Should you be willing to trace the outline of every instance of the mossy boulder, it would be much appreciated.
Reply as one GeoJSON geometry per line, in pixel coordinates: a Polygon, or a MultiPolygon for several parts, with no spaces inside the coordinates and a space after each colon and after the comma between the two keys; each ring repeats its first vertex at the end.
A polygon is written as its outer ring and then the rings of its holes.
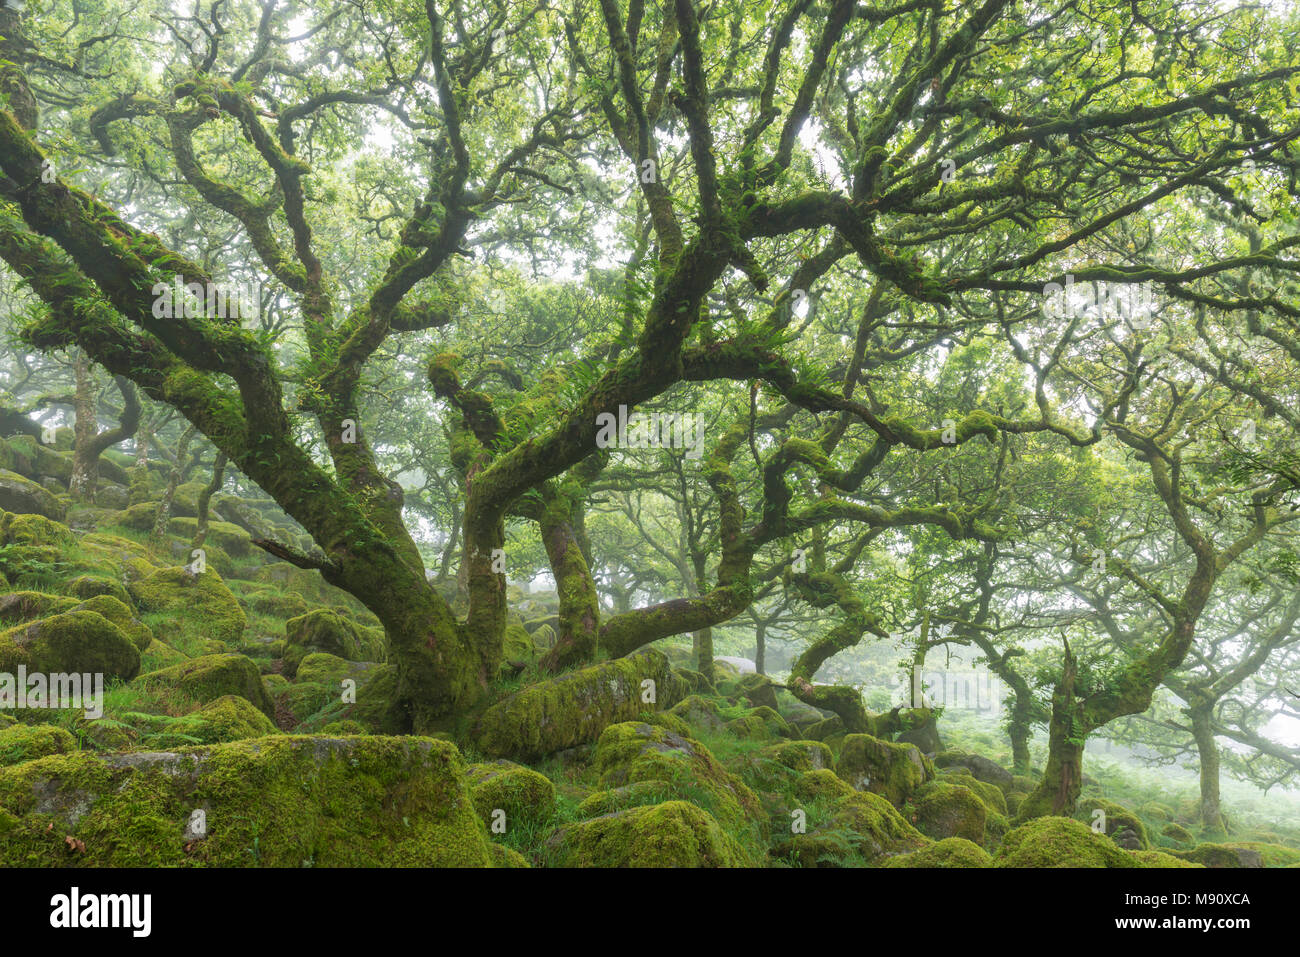
{"type": "Polygon", "coordinates": [[[1204,865],[1186,861],[1165,852],[1154,850],[1135,850],[1126,852],[1141,866],[1148,868],[1200,868],[1204,865]]]}
{"type": "Polygon", "coordinates": [[[1259,868],[1264,866],[1263,857],[1259,851],[1248,847],[1211,843],[1202,843],[1189,850],[1169,850],[1165,852],[1182,860],[1201,864],[1208,868],[1259,868]]]}
{"type": "Polygon", "coordinates": [[[140,668],[140,651],[128,635],[101,614],[85,609],[64,612],[0,632],[0,672],[15,673],[19,665],[24,665],[28,673],[80,673],[101,674],[106,678],[134,679],[140,668]]]}
{"type": "Polygon", "coordinates": [[[128,604],[131,600],[125,585],[119,579],[96,575],[79,575],[67,582],[64,587],[68,594],[84,599],[88,599],[99,596],[109,596],[124,604],[128,604]]]}
{"type": "Polygon", "coordinates": [[[834,756],[829,747],[822,742],[808,741],[793,741],[775,744],[746,753],[732,765],[749,785],[762,790],[788,792],[804,772],[832,768],[834,764],[834,756]]]}
{"type": "Polygon", "coordinates": [[[983,848],[969,840],[958,837],[949,837],[917,851],[885,859],[882,866],[896,868],[987,868],[993,866],[993,859],[983,848]]]}
{"type": "Polygon", "coordinates": [[[675,704],[678,685],[671,677],[667,657],[653,649],[645,649],[622,658],[610,660],[535,684],[489,707],[480,718],[475,733],[477,745],[486,756],[532,760],[572,747],[593,742],[612,724],[636,719],[643,710],[661,710],[675,704]]]}
{"type": "Polygon", "coordinates": [[[128,587],[139,608],[152,612],[168,612],[184,618],[187,623],[201,629],[205,636],[224,642],[238,643],[246,627],[246,616],[235,597],[215,570],[209,567],[197,575],[187,566],[164,568],[141,580],[129,583],[128,587]]]}
{"type": "Polygon", "coordinates": [[[842,718],[836,715],[810,724],[804,729],[803,736],[811,740],[825,741],[836,735],[843,734],[845,729],[842,718]]]}
{"type": "Polygon", "coordinates": [[[805,802],[811,802],[830,799],[856,793],[854,789],[828,768],[818,769],[801,773],[794,785],[793,793],[798,800],[805,802]]]}
{"type": "Polygon", "coordinates": [[[764,706],[752,709],[728,722],[725,727],[732,734],[741,739],[769,739],[777,737],[789,737],[793,734],[785,721],[774,709],[764,706]]]}
{"type": "Polygon", "coordinates": [[[17,514],[37,514],[56,521],[63,521],[67,510],[53,493],[41,485],[15,472],[0,468],[0,509],[17,514]]]}
{"type": "Polygon", "coordinates": [[[531,868],[529,861],[519,852],[513,849],[497,843],[491,843],[490,850],[493,867],[500,868],[523,869],[531,868]]]}
{"type": "Polygon", "coordinates": [[[657,804],[673,798],[673,786],[660,780],[648,780],[635,782],[624,786],[597,791],[585,797],[578,805],[577,812],[579,818],[588,818],[606,815],[632,807],[657,804]]]}
{"type": "Polygon", "coordinates": [[[914,744],[897,744],[864,734],[850,734],[844,737],[835,771],[856,790],[880,794],[896,807],[901,807],[912,793],[922,784],[934,778],[934,768],[914,744]]]}
{"type": "Polygon", "coordinates": [[[1191,832],[1181,825],[1171,822],[1164,827],[1161,832],[1163,836],[1179,844],[1189,845],[1194,844],[1195,839],[1191,832]]]}
{"type": "Polygon", "coordinates": [[[73,607],[72,611],[83,610],[97,613],[111,622],[132,641],[135,646],[142,652],[148,649],[154,640],[152,631],[137,618],[130,607],[118,599],[105,593],[88,598],[73,607]]]}
{"type": "Polygon", "coordinates": [[[247,606],[257,613],[273,617],[287,619],[303,615],[310,610],[310,605],[302,596],[292,592],[282,592],[275,589],[258,589],[247,597],[247,606]]]}
{"type": "Polygon", "coordinates": [[[995,811],[1005,816],[1009,811],[1008,798],[1006,792],[994,785],[977,779],[971,774],[968,768],[962,767],[947,768],[939,774],[940,779],[948,779],[975,792],[990,810],[995,811]]]}
{"type": "Polygon", "coordinates": [[[237,695],[248,700],[267,716],[274,716],[274,709],[262,682],[262,677],[256,663],[244,655],[228,653],[199,656],[158,671],[142,675],[136,679],[137,684],[147,687],[160,685],[175,688],[184,695],[198,702],[207,703],[226,695],[237,695]]]}
{"type": "Polygon", "coordinates": [[[467,770],[467,782],[472,801],[480,817],[490,828],[495,819],[500,819],[496,812],[504,812],[503,824],[507,830],[517,823],[542,824],[550,820],[555,814],[556,794],[554,785],[547,777],[529,768],[504,760],[494,762],[470,765],[467,770]]]}
{"type": "Polygon", "coordinates": [[[1284,867],[1300,866],[1300,848],[1290,847],[1279,843],[1260,841],[1229,842],[1226,846],[1238,852],[1239,860],[1243,860],[1243,866],[1284,867]],[[1248,864],[1244,863],[1243,852],[1260,855],[1261,865],[1248,864]]]}
{"type": "Polygon", "coordinates": [[[86,752],[52,756],[0,771],[0,804],[15,818],[0,846],[0,866],[326,866],[387,867],[492,866],[493,856],[486,831],[474,812],[465,786],[463,761],[453,744],[428,738],[279,736],[165,752],[96,755],[86,752]],[[196,839],[186,832],[196,810],[204,813],[207,835],[196,839]],[[72,850],[64,835],[77,839],[78,849],[72,850]]]}
{"type": "Polygon", "coordinates": [[[641,806],[576,823],[559,830],[547,843],[554,865],[565,867],[748,867],[754,864],[735,839],[707,812],[687,802],[676,800],[652,806],[641,806]]]}
{"type": "Polygon", "coordinates": [[[304,656],[316,652],[327,653],[348,661],[363,661],[382,662],[385,656],[382,639],[354,623],[334,609],[316,609],[285,622],[284,672],[292,678],[304,656]]]}
{"type": "Polygon", "coordinates": [[[983,843],[988,811],[986,805],[973,790],[949,780],[935,780],[926,783],[917,789],[910,802],[914,808],[913,822],[924,835],[936,840],[957,837],[976,843],[983,843]]]}
{"type": "Polygon", "coordinates": [[[1016,780],[1011,772],[986,757],[957,750],[938,751],[934,759],[935,768],[965,767],[978,780],[994,785],[1005,791],[1013,789],[1016,780]]]}
{"type": "Polygon", "coordinates": [[[599,738],[594,755],[594,763],[604,787],[617,787],[641,781],[662,781],[672,786],[677,795],[701,806],[731,830],[735,830],[761,818],[761,807],[756,796],[743,782],[729,773],[700,742],[642,722],[626,722],[607,727],[599,738]]]}
{"type": "Polygon", "coordinates": [[[1045,867],[1130,868],[1140,866],[1137,861],[1108,838],[1093,832],[1086,824],[1067,818],[1050,816],[1037,818],[1006,833],[995,857],[995,866],[1036,868],[1045,867]]]}
{"type": "Polygon", "coordinates": [[[736,691],[754,707],[766,707],[775,711],[779,710],[778,705],[777,690],[771,678],[765,675],[755,673],[742,675],[736,682],[736,691]]]}
{"type": "Polygon", "coordinates": [[[48,724],[25,725],[16,723],[0,729],[0,766],[14,765],[49,755],[76,751],[78,747],[76,739],[64,728],[48,724]]]}
{"type": "Polygon", "coordinates": [[[832,801],[828,818],[817,827],[802,834],[796,833],[776,844],[773,853],[803,867],[840,866],[855,858],[869,864],[877,864],[889,856],[911,852],[927,845],[929,841],[906,820],[893,805],[878,794],[856,791],[832,801]]]}
{"type": "Polygon", "coordinates": [[[722,730],[728,722],[721,716],[718,703],[714,700],[697,694],[691,694],[674,704],[668,712],[682,719],[690,726],[704,731],[715,732],[722,730]]]}
{"type": "Polygon", "coordinates": [[[1093,796],[1079,798],[1074,818],[1092,826],[1094,821],[1104,821],[1104,833],[1119,843],[1136,841],[1136,846],[1127,848],[1133,850],[1146,850],[1150,848],[1150,842],[1143,822],[1132,812],[1122,806],[1103,798],[1093,796]],[[1126,831],[1132,832],[1132,838],[1127,838],[1122,834],[1126,831]]]}
{"type": "Polygon", "coordinates": [[[278,730],[269,718],[245,697],[229,693],[210,701],[188,716],[198,727],[192,732],[205,744],[222,743],[277,734],[278,730]]]}

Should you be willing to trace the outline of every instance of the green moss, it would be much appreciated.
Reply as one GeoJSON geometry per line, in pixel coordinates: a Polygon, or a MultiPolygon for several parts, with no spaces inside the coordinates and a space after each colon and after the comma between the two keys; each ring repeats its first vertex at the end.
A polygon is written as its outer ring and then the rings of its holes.
{"type": "Polygon", "coordinates": [[[844,738],[835,771],[857,790],[866,790],[883,796],[897,807],[901,807],[912,793],[924,782],[934,777],[934,770],[929,761],[914,745],[893,743],[863,734],[850,734],[844,738]]]}
{"type": "Polygon", "coordinates": [[[1179,844],[1193,844],[1195,840],[1194,836],[1184,827],[1176,823],[1171,822],[1162,829],[1162,835],[1179,844]]]}
{"type": "Polygon", "coordinates": [[[993,859],[983,848],[968,840],[958,837],[951,837],[937,842],[920,850],[886,859],[881,866],[899,868],[987,868],[993,866],[993,859]]]}
{"type": "Polygon", "coordinates": [[[159,685],[175,688],[192,699],[206,703],[226,695],[237,695],[245,698],[270,717],[274,711],[256,664],[246,656],[238,654],[214,654],[191,659],[161,670],[142,675],[136,680],[136,684],[146,688],[159,685]]]}
{"type": "Polygon", "coordinates": [[[225,695],[209,702],[187,717],[202,726],[195,734],[205,744],[221,743],[276,734],[278,730],[270,719],[245,698],[237,695],[225,695]]]}
{"type": "Polygon", "coordinates": [[[747,867],[753,864],[740,846],[710,814],[684,801],[669,801],[658,805],[637,807],[571,825],[556,833],[547,844],[555,865],[567,867],[747,867]]]}
{"type": "Polygon", "coordinates": [[[839,797],[856,793],[851,787],[828,768],[807,771],[799,775],[794,787],[794,794],[801,802],[811,802],[839,797]]]}
{"type": "Polygon", "coordinates": [[[0,672],[15,673],[21,663],[29,672],[98,673],[108,678],[132,679],[140,670],[140,652],[129,636],[100,614],[87,610],[73,610],[10,629],[0,634],[0,672]]]}
{"type": "Polygon", "coordinates": [[[966,767],[949,769],[939,775],[941,779],[957,779],[952,781],[975,792],[981,799],[989,810],[997,812],[1005,816],[1009,811],[1007,795],[1002,789],[993,784],[976,779],[966,767]]]}
{"type": "Polygon", "coordinates": [[[74,610],[88,610],[101,615],[112,623],[121,631],[128,636],[135,646],[142,652],[148,649],[153,641],[152,631],[136,617],[126,604],[114,597],[104,594],[100,594],[89,598],[75,606],[74,610]]]}
{"type": "Polygon", "coordinates": [[[804,867],[839,866],[855,860],[870,864],[878,863],[888,856],[910,852],[925,846],[930,842],[918,831],[883,797],[869,792],[856,792],[833,800],[828,818],[815,828],[804,834],[794,834],[774,847],[774,853],[804,867]]]}
{"type": "Polygon", "coordinates": [[[1150,842],[1144,825],[1137,815],[1122,806],[1103,798],[1095,797],[1080,797],[1077,803],[1074,818],[1091,825],[1097,811],[1104,813],[1106,835],[1113,837],[1119,832],[1126,829],[1133,831],[1140,845],[1138,849],[1145,850],[1150,848],[1150,842]]]}
{"type": "Polygon", "coordinates": [[[305,657],[314,652],[330,654],[347,661],[363,661],[382,662],[385,657],[382,638],[355,624],[333,609],[316,609],[286,622],[283,654],[286,674],[292,677],[305,657]]]}
{"type": "Polygon", "coordinates": [[[1108,838],[1092,832],[1089,827],[1078,821],[1060,817],[1044,816],[1033,820],[1010,831],[1004,836],[995,860],[997,867],[1064,867],[1119,868],[1139,866],[1137,862],[1108,838]]]}
{"type": "Polygon", "coordinates": [[[504,812],[504,825],[507,830],[518,823],[539,824],[547,822],[554,816],[556,803],[555,787],[547,777],[529,768],[507,761],[499,761],[491,763],[470,765],[467,770],[467,781],[472,801],[481,819],[490,827],[498,810],[504,812]]]}
{"type": "Polygon", "coordinates": [[[86,752],[49,757],[0,771],[0,806],[19,819],[0,844],[0,866],[167,866],[490,866],[494,852],[465,790],[463,761],[453,744],[425,738],[348,737],[335,739],[280,736],[170,752],[95,756],[86,752]],[[195,809],[205,811],[207,837],[196,840],[184,833],[195,809]],[[80,839],[85,851],[71,851],[63,835],[80,839]]]}
{"type": "Polygon", "coordinates": [[[640,722],[628,722],[609,726],[601,735],[594,754],[594,763],[605,787],[617,787],[641,781],[662,781],[672,786],[675,794],[701,806],[732,831],[743,829],[748,823],[761,819],[761,807],[757,798],[744,783],[730,774],[699,741],[640,722]]]}
{"type": "Polygon", "coordinates": [[[1141,867],[1154,868],[1190,868],[1203,867],[1203,865],[1180,859],[1169,854],[1155,850],[1136,850],[1127,852],[1141,867]]]}
{"type": "Polygon", "coordinates": [[[1257,841],[1246,841],[1244,842],[1232,842],[1226,845],[1235,851],[1249,851],[1259,853],[1264,867],[1290,867],[1300,865],[1300,849],[1279,844],[1257,841]]]}
{"type": "Polygon", "coordinates": [[[1242,853],[1232,846],[1212,843],[1202,843],[1189,850],[1169,850],[1165,852],[1182,860],[1201,864],[1209,868],[1243,868],[1242,853]]]}
{"type": "Polygon", "coordinates": [[[527,859],[517,851],[504,845],[493,843],[490,847],[492,866],[498,868],[530,868],[531,866],[527,859]]]}
{"type": "MultiPolygon", "coordinates": [[[[764,790],[787,791],[799,781],[805,772],[824,770],[833,775],[834,755],[824,743],[812,741],[796,741],[774,744],[747,754],[739,768],[742,778],[750,785],[764,790]]],[[[853,790],[845,785],[847,791],[853,790]]]]}
{"type": "Polygon", "coordinates": [[[210,567],[197,576],[186,567],[174,567],[160,570],[139,581],[131,582],[128,587],[138,606],[145,611],[170,613],[209,637],[225,642],[238,643],[247,625],[246,616],[235,598],[216,571],[210,567]]]}
{"type": "Polygon", "coordinates": [[[14,724],[0,730],[0,766],[17,764],[48,755],[65,753],[77,750],[77,741],[66,729],[48,724],[27,725],[14,724]]]}
{"type": "Polygon", "coordinates": [[[917,789],[910,802],[914,809],[913,821],[921,832],[932,839],[939,840],[952,837],[959,837],[978,844],[984,841],[985,824],[988,813],[986,805],[971,788],[946,780],[934,780],[926,783],[917,789]]]}
{"type": "Polygon", "coordinates": [[[632,807],[657,804],[673,798],[673,786],[663,781],[652,780],[635,782],[631,784],[595,792],[583,798],[577,806],[576,813],[579,818],[591,818],[616,812],[632,807]]]}
{"type": "Polygon", "coordinates": [[[477,745],[488,756],[532,760],[568,748],[595,741],[606,727],[621,721],[635,720],[646,707],[661,709],[672,704],[668,662],[663,653],[648,649],[626,657],[607,661],[535,684],[489,707],[480,718],[475,735],[477,745]],[[645,701],[647,680],[654,682],[656,702],[652,705],[645,701]]]}
{"type": "Polygon", "coordinates": [[[342,720],[328,723],[320,729],[320,734],[336,736],[359,735],[368,733],[367,729],[358,722],[350,720],[342,720]]]}

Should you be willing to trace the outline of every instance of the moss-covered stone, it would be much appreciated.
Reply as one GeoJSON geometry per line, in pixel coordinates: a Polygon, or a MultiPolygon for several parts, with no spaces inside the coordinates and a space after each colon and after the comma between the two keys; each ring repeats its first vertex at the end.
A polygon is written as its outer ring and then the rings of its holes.
{"type": "Polygon", "coordinates": [[[719,706],[716,701],[697,694],[691,694],[674,704],[668,712],[680,718],[693,728],[710,732],[721,731],[727,723],[720,713],[719,706]]]}
{"type": "Polygon", "coordinates": [[[914,744],[897,744],[863,734],[850,734],[844,738],[835,770],[847,782],[857,790],[865,790],[883,796],[896,807],[901,807],[919,786],[934,777],[934,768],[914,744]]]}
{"type": "Polygon", "coordinates": [[[984,841],[985,824],[988,813],[986,805],[972,789],[945,779],[927,782],[917,789],[910,802],[914,808],[913,822],[924,835],[936,840],[959,837],[978,844],[984,841]]]}
{"type": "Polygon", "coordinates": [[[1143,822],[1132,812],[1120,805],[1100,797],[1081,797],[1076,804],[1075,819],[1091,825],[1094,820],[1098,820],[1097,811],[1104,815],[1104,831],[1106,835],[1114,838],[1126,830],[1132,831],[1138,846],[1130,849],[1145,850],[1150,849],[1150,842],[1143,822]]]}
{"type": "Polygon", "coordinates": [[[110,596],[126,606],[131,600],[129,594],[124,584],[119,579],[96,575],[78,575],[63,585],[67,593],[82,599],[87,599],[99,596],[110,596]]]}
{"type": "Polygon", "coordinates": [[[186,566],[163,569],[141,580],[130,583],[128,587],[138,606],[145,611],[170,613],[182,617],[197,627],[208,637],[224,642],[238,643],[248,623],[242,608],[216,571],[209,567],[201,574],[195,574],[186,566]]]}
{"type": "Polygon", "coordinates": [[[879,864],[885,857],[917,850],[930,842],[918,831],[884,798],[872,792],[856,792],[833,800],[828,819],[819,826],[803,834],[795,834],[783,839],[774,848],[775,854],[803,867],[841,866],[849,860],[857,859],[868,864],[879,864]]]}
{"type": "Polygon", "coordinates": [[[822,742],[810,741],[791,741],[772,745],[746,754],[738,769],[743,779],[752,786],[765,790],[788,791],[804,772],[833,768],[834,757],[829,747],[822,742]]]}
{"type": "Polygon", "coordinates": [[[304,657],[316,652],[329,654],[348,661],[383,662],[385,655],[382,639],[351,621],[333,609],[316,609],[285,622],[284,672],[292,678],[304,657]]]}
{"type": "Polygon", "coordinates": [[[85,752],[48,757],[0,771],[0,805],[18,820],[0,844],[0,865],[7,866],[356,866],[491,866],[491,844],[465,790],[463,761],[453,744],[427,738],[278,736],[168,752],[95,755],[85,752]],[[186,828],[196,810],[206,813],[206,838],[186,837],[186,828]],[[85,850],[72,850],[63,836],[74,836],[85,850]]]}
{"type": "Polygon", "coordinates": [[[212,700],[186,717],[202,726],[193,732],[204,744],[214,744],[278,734],[278,730],[269,718],[245,697],[229,694],[212,700]]]}
{"type": "Polygon", "coordinates": [[[675,794],[704,808],[731,830],[737,830],[761,818],[761,807],[757,798],[743,782],[729,773],[700,742],[642,722],[628,722],[609,726],[601,735],[595,750],[594,763],[605,787],[617,787],[640,781],[663,781],[672,786],[675,794]]]}
{"type": "Polygon", "coordinates": [[[503,824],[507,830],[519,822],[534,825],[546,823],[554,816],[556,803],[555,787],[547,777],[531,769],[508,761],[501,760],[495,762],[470,765],[467,770],[467,783],[473,803],[481,819],[491,828],[497,811],[504,812],[503,824]]]}
{"type": "Polygon", "coordinates": [[[139,685],[146,687],[162,685],[176,688],[186,696],[198,702],[206,703],[226,695],[238,695],[248,700],[266,715],[273,716],[274,710],[263,684],[257,665],[248,657],[238,654],[214,654],[191,659],[161,670],[142,675],[136,680],[139,685]]]}
{"type": "Polygon", "coordinates": [[[626,657],[607,661],[533,685],[489,707],[480,718],[475,734],[477,746],[488,756],[532,760],[582,744],[594,742],[608,726],[623,721],[635,720],[644,709],[659,710],[672,706],[677,683],[670,680],[667,658],[655,649],[645,649],[626,657]],[[646,701],[653,690],[654,702],[646,701]]]}
{"type": "Polygon", "coordinates": [[[1009,810],[1007,794],[1001,788],[987,782],[979,780],[973,776],[967,767],[952,767],[940,772],[940,778],[957,778],[952,782],[968,788],[976,793],[990,810],[995,811],[1005,816],[1009,810]]]}
{"type": "Polygon", "coordinates": [[[856,793],[846,782],[828,768],[818,769],[801,773],[794,786],[793,792],[798,801],[809,802],[830,799],[856,793]]]}
{"type": "Polygon", "coordinates": [[[987,868],[993,866],[993,858],[980,846],[968,840],[958,837],[949,837],[914,852],[887,858],[881,866],[897,868],[987,868]]]}
{"type": "Polygon", "coordinates": [[[368,734],[367,729],[358,722],[351,720],[332,721],[320,729],[320,734],[325,735],[340,736],[368,734]]]}
{"type": "Polygon", "coordinates": [[[62,521],[66,513],[64,506],[48,489],[15,472],[0,468],[0,509],[17,514],[37,514],[55,521],[62,521]]]}
{"type": "MultiPolygon", "coordinates": [[[[1005,791],[1014,789],[1015,779],[1011,772],[986,757],[957,750],[945,750],[937,753],[934,759],[935,768],[966,767],[976,779],[996,786],[1005,791]]],[[[1031,784],[1029,792],[1034,788],[1031,784]]]]}
{"type": "Polygon", "coordinates": [[[658,805],[637,807],[570,825],[557,832],[547,843],[556,866],[570,867],[746,867],[754,864],[735,839],[706,811],[684,801],[669,801],[658,805]]]}
{"type": "Polygon", "coordinates": [[[139,673],[141,653],[129,636],[101,614],[85,609],[73,610],[14,627],[0,634],[0,672],[16,673],[19,665],[24,665],[28,673],[82,673],[101,674],[107,678],[131,679],[139,673]]]}
{"type": "Polygon", "coordinates": [[[153,641],[152,631],[136,617],[129,606],[116,598],[106,594],[89,597],[70,610],[87,610],[101,615],[112,623],[129,638],[136,647],[142,652],[148,649],[153,641]]]}
{"type": "Polygon", "coordinates": [[[1194,843],[1195,839],[1191,832],[1184,827],[1176,823],[1171,822],[1162,829],[1162,835],[1179,844],[1190,845],[1194,843]]]}
{"type": "Polygon", "coordinates": [[[995,858],[995,865],[999,867],[1062,867],[1123,868],[1138,867],[1139,863],[1107,837],[1095,833],[1081,822],[1067,818],[1048,816],[1035,819],[1008,832],[1004,837],[995,858]]]}
{"type": "Polygon", "coordinates": [[[77,742],[73,735],[63,728],[48,724],[25,725],[15,723],[0,730],[0,766],[14,765],[48,755],[77,751],[77,742]]]}
{"type": "Polygon", "coordinates": [[[520,853],[513,849],[497,843],[492,843],[490,849],[493,867],[500,868],[531,868],[531,863],[520,853]]]}
{"type": "Polygon", "coordinates": [[[1153,850],[1135,850],[1126,852],[1136,860],[1140,866],[1148,868],[1197,868],[1204,867],[1204,865],[1183,860],[1161,851],[1153,850]]]}
{"type": "Polygon", "coordinates": [[[1263,857],[1258,851],[1245,847],[1211,843],[1202,843],[1189,850],[1169,849],[1166,853],[1182,860],[1201,864],[1208,868],[1257,868],[1263,866],[1263,857]]]}
{"type": "Polygon", "coordinates": [[[665,782],[656,780],[648,780],[635,782],[624,786],[597,791],[582,799],[577,808],[578,818],[590,818],[609,814],[632,807],[657,804],[673,798],[673,786],[665,782]]]}

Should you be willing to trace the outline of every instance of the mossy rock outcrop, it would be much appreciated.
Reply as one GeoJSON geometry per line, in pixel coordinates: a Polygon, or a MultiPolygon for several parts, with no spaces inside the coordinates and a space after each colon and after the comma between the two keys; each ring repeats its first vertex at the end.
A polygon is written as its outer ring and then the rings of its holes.
{"type": "Polygon", "coordinates": [[[938,768],[963,767],[969,770],[973,777],[980,781],[995,785],[1004,791],[1011,790],[1015,784],[1014,776],[1011,772],[984,756],[956,750],[947,750],[938,752],[934,759],[934,765],[938,768]]]}
{"type": "Polygon", "coordinates": [[[534,684],[488,708],[479,720],[475,736],[478,747],[486,756],[533,760],[566,749],[593,742],[612,724],[636,719],[642,711],[670,708],[679,693],[677,682],[671,678],[667,657],[652,648],[621,657],[534,684]],[[646,701],[652,690],[656,702],[646,701]]]}
{"type": "Polygon", "coordinates": [[[246,617],[238,602],[216,571],[209,567],[200,574],[194,574],[187,565],[163,569],[141,580],[129,583],[128,587],[138,606],[144,611],[172,613],[210,638],[231,643],[239,642],[247,624],[246,617]]]}
{"type": "Polygon", "coordinates": [[[787,791],[806,771],[829,770],[834,766],[834,756],[829,747],[822,742],[810,741],[792,741],[772,745],[747,754],[738,769],[742,777],[752,786],[767,790],[787,791]]]}
{"type": "Polygon", "coordinates": [[[993,859],[983,848],[971,841],[958,837],[949,837],[920,850],[886,859],[882,866],[894,868],[988,868],[993,866],[993,859]]]}
{"type": "Polygon", "coordinates": [[[773,853],[803,867],[838,867],[855,858],[867,864],[877,864],[887,857],[920,849],[930,842],[906,820],[892,804],[879,795],[870,792],[856,791],[851,794],[837,798],[831,803],[829,817],[817,827],[802,834],[794,834],[776,844],[773,853]]]}
{"type": "Polygon", "coordinates": [[[237,695],[248,700],[267,716],[274,716],[274,710],[263,684],[261,675],[256,663],[244,655],[229,653],[200,656],[139,677],[136,682],[145,686],[161,685],[175,688],[187,697],[204,704],[226,695],[237,695]]]}
{"type": "Polygon", "coordinates": [[[77,740],[64,728],[48,724],[27,725],[15,723],[0,729],[0,766],[14,765],[49,755],[77,751],[77,740]]]}
{"type": "Polygon", "coordinates": [[[532,825],[547,823],[555,814],[556,794],[554,785],[547,777],[529,768],[504,760],[494,762],[468,765],[467,782],[472,801],[481,819],[491,828],[495,820],[500,820],[507,830],[518,823],[525,822],[532,825]],[[504,818],[496,813],[503,812],[504,818]]]}
{"type": "Polygon", "coordinates": [[[577,807],[578,818],[589,818],[606,815],[633,807],[659,804],[673,798],[673,786],[658,780],[637,781],[629,785],[597,791],[584,798],[577,807]]]}
{"type": "Polygon", "coordinates": [[[546,842],[556,867],[639,867],[652,868],[681,867],[746,867],[754,865],[737,841],[707,812],[687,802],[676,800],[650,806],[641,806],[569,825],[556,833],[546,842]]]}
{"type": "Polygon", "coordinates": [[[362,661],[383,662],[385,655],[382,638],[357,625],[333,609],[316,609],[286,622],[283,652],[285,673],[292,678],[304,656],[316,652],[327,653],[348,661],[362,661]]]}
{"type": "Polygon", "coordinates": [[[963,838],[976,844],[984,842],[986,820],[988,816],[988,808],[973,790],[949,780],[936,780],[928,782],[917,789],[911,800],[915,810],[913,821],[921,832],[932,839],[963,838]]]}
{"type": "Polygon", "coordinates": [[[743,782],[729,773],[699,741],[641,722],[626,722],[607,727],[598,739],[593,761],[605,787],[617,787],[642,781],[662,781],[671,786],[677,795],[702,807],[733,831],[761,818],[761,806],[756,796],[743,782]]]}
{"type": "Polygon", "coordinates": [[[134,679],[140,668],[140,651],[129,635],[98,612],[75,609],[14,627],[0,633],[0,672],[15,674],[21,664],[28,673],[101,674],[106,678],[134,679]]]}
{"type": "Polygon", "coordinates": [[[63,521],[67,510],[54,494],[41,485],[15,472],[0,467],[0,509],[17,514],[37,514],[56,521],[63,521]]]}
{"type": "Polygon", "coordinates": [[[1137,846],[1126,848],[1132,850],[1150,850],[1150,842],[1143,822],[1132,812],[1122,806],[1103,798],[1095,797],[1082,797],[1077,801],[1074,817],[1091,826],[1094,821],[1104,820],[1104,833],[1118,842],[1135,841],[1137,846]],[[1132,832],[1132,837],[1127,837],[1122,834],[1126,831],[1132,832]]]}
{"type": "Polygon", "coordinates": [[[1183,860],[1168,853],[1155,850],[1134,850],[1128,852],[1139,865],[1148,868],[1203,868],[1203,865],[1183,860]]]}
{"type": "Polygon", "coordinates": [[[793,793],[798,800],[808,802],[831,799],[852,794],[857,792],[829,768],[803,772],[794,785],[793,793]]]}
{"type": "Polygon", "coordinates": [[[1195,843],[1195,839],[1191,832],[1181,825],[1171,822],[1164,827],[1161,832],[1163,836],[1179,844],[1187,845],[1191,845],[1195,843]]]}
{"type": "Polygon", "coordinates": [[[721,715],[716,701],[698,694],[691,694],[674,704],[669,710],[669,713],[680,718],[694,728],[711,732],[721,731],[728,723],[721,715]]]}
{"type": "Polygon", "coordinates": [[[8,812],[4,840],[0,840],[0,866],[328,866],[385,867],[493,866],[489,838],[468,797],[461,754],[449,742],[417,737],[371,737],[325,738],[279,736],[164,752],[97,755],[85,752],[54,756],[0,770],[0,806],[8,812]],[[196,811],[204,812],[205,837],[186,833],[196,811]],[[75,851],[64,836],[76,838],[75,851]]]}
{"type": "Polygon", "coordinates": [[[863,734],[849,734],[844,738],[835,770],[843,779],[857,790],[880,794],[896,807],[901,807],[912,793],[924,783],[934,778],[934,768],[914,744],[898,744],[863,734]]]}
{"type": "Polygon", "coordinates": [[[1259,868],[1264,866],[1263,856],[1260,851],[1239,845],[1230,845],[1210,843],[1202,843],[1189,850],[1167,850],[1166,853],[1185,861],[1201,864],[1208,868],[1259,868]]]}
{"type": "Polygon", "coordinates": [[[1140,866],[1139,862],[1108,838],[1094,832],[1086,825],[1078,821],[1061,817],[1040,817],[1007,832],[995,857],[995,866],[1023,868],[1050,867],[1127,868],[1140,866]]]}
{"type": "Polygon", "coordinates": [[[741,739],[769,739],[779,737],[791,737],[793,733],[783,718],[773,708],[762,706],[750,710],[728,722],[725,727],[732,734],[741,739]]]}
{"type": "Polygon", "coordinates": [[[976,779],[966,767],[950,767],[939,773],[939,779],[945,779],[974,791],[989,809],[1005,816],[1009,813],[1008,795],[1000,788],[987,782],[976,779]]]}

